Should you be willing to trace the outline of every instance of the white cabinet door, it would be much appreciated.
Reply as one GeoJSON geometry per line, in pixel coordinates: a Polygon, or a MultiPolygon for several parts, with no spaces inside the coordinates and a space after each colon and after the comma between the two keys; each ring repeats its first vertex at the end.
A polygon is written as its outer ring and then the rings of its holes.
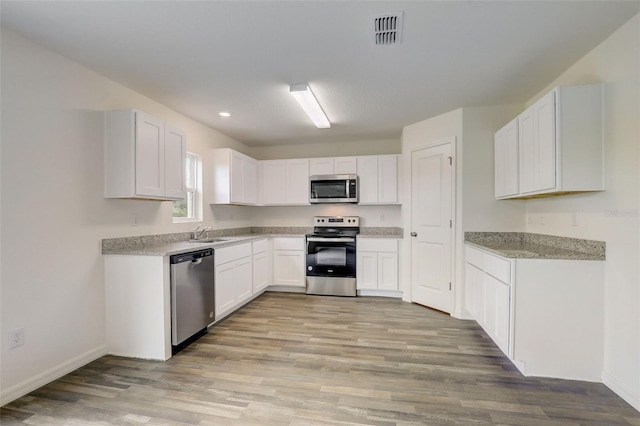
{"type": "Polygon", "coordinates": [[[495,278],[485,273],[483,276],[484,298],[483,308],[484,308],[482,325],[484,329],[490,337],[494,338],[496,325],[496,299],[497,283],[500,283],[495,278]]]}
{"type": "Polygon", "coordinates": [[[131,108],[105,112],[104,152],[105,162],[104,176],[105,198],[152,199],[161,201],[184,199],[185,193],[186,136],[184,132],[165,123],[161,120],[143,112],[131,108]]]}
{"type": "Polygon", "coordinates": [[[236,303],[236,294],[234,286],[234,262],[228,262],[228,263],[217,265],[215,267],[215,317],[217,321],[233,309],[236,303]]]}
{"type": "Polygon", "coordinates": [[[253,254],[253,293],[256,294],[266,288],[271,282],[270,265],[268,252],[261,252],[263,253],[253,254]]]}
{"type": "Polygon", "coordinates": [[[325,158],[313,158],[309,159],[309,175],[329,175],[334,173],[334,157],[327,157],[325,158]]]}
{"type": "Polygon", "coordinates": [[[518,119],[516,118],[501,129],[495,135],[495,197],[498,198],[515,195],[519,192],[518,177],[518,165],[519,161],[518,152],[518,119]]]}
{"type": "Polygon", "coordinates": [[[262,197],[262,205],[309,205],[309,159],[295,159],[293,160],[268,160],[260,162],[261,176],[262,183],[261,187],[262,197]]]}
{"type": "Polygon", "coordinates": [[[333,159],[333,173],[338,174],[357,174],[357,157],[353,156],[347,157],[337,157],[333,159]]]}
{"type": "Polygon", "coordinates": [[[535,186],[535,191],[542,191],[556,188],[556,139],[555,134],[556,130],[555,113],[555,92],[552,91],[534,104],[533,109],[535,160],[534,166],[535,186]]]}
{"type": "Polygon", "coordinates": [[[364,252],[358,251],[356,261],[357,289],[378,289],[378,252],[364,252]]]}
{"type": "Polygon", "coordinates": [[[382,253],[378,253],[378,288],[381,290],[398,290],[398,254],[393,252],[384,252],[382,253]]]}
{"type": "Polygon", "coordinates": [[[140,111],[136,112],[135,160],[136,194],[144,196],[164,196],[164,171],[165,163],[164,140],[164,122],[140,111]]]}
{"type": "Polygon", "coordinates": [[[465,263],[465,300],[464,307],[480,325],[483,313],[481,308],[484,296],[482,290],[482,286],[483,272],[475,266],[469,263],[465,263]]]}
{"type": "Polygon", "coordinates": [[[378,204],[396,204],[398,201],[398,155],[386,155],[378,157],[378,204]]]}
{"type": "Polygon", "coordinates": [[[261,190],[262,198],[262,204],[267,205],[284,205],[286,202],[286,188],[285,184],[286,180],[285,160],[267,160],[260,162],[261,170],[261,175],[262,186],[261,190]]]}
{"type": "Polygon", "coordinates": [[[290,286],[297,287],[305,287],[306,282],[305,267],[305,256],[304,251],[292,250],[274,250],[274,261],[273,265],[274,279],[274,285],[290,286]]]}
{"type": "Polygon", "coordinates": [[[364,239],[358,239],[357,247],[356,262],[357,290],[379,290],[398,291],[398,239],[380,239],[366,238],[364,239]]]}
{"type": "Polygon", "coordinates": [[[367,156],[357,157],[357,168],[359,180],[359,204],[397,204],[399,200],[398,195],[398,155],[386,155],[382,156],[367,156]]]}
{"type": "Polygon", "coordinates": [[[183,198],[186,196],[185,185],[185,169],[186,147],[186,134],[181,130],[165,124],[165,195],[174,198],[183,198]]]}
{"type": "Polygon", "coordinates": [[[285,160],[286,176],[285,184],[286,190],[286,204],[301,205],[309,205],[309,159],[296,159],[294,160],[285,160]]]}
{"type": "Polygon", "coordinates": [[[211,197],[211,204],[226,204],[255,205],[257,201],[257,193],[256,189],[257,181],[257,160],[229,148],[213,149],[212,154],[213,183],[211,197]]]}
{"type": "Polygon", "coordinates": [[[500,184],[504,181],[508,184],[510,180],[497,177],[511,173],[509,168],[502,170],[497,166],[512,163],[499,158],[510,157],[515,154],[500,146],[511,146],[511,137],[501,133],[503,129],[496,133],[496,198],[523,198],[605,190],[604,181],[604,146],[603,88],[602,84],[577,86],[560,86],[549,92],[517,117],[518,127],[517,131],[519,166],[519,181],[516,193],[510,187],[501,192],[500,184]]]}
{"type": "Polygon", "coordinates": [[[527,193],[535,191],[535,145],[534,132],[533,109],[529,108],[518,117],[519,136],[519,150],[520,154],[519,169],[519,193],[527,193]]]}
{"type": "Polygon", "coordinates": [[[243,203],[245,199],[244,190],[244,159],[242,154],[238,152],[230,150],[230,203],[243,203]]]}
{"type": "Polygon", "coordinates": [[[253,257],[250,256],[234,261],[234,285],[236,293],[236,302],[241,303],[251,298],[253,291],[252,261],[253,257]]]}
{"type": "Polygon", "coordinates": [[[347,157],[335,157],[313,158],[309,159],[309,175],[349,174],[357,174],[357,157],[353,156],[349,156],[347,157]]]}
{"type": "Polygon", "coordinates": [[[357,158],[357,166],[359,181],[359,204],[375,204],[378,200],[378,160],[377,156],[363,156],[357,158]]]}
{"type": "Polygon", "coordinates": [[[509,355],[510,318],[510,287],[506,284],[496,280],[495,295],[495,310],[496,314],[494,334],[493,338],[498,347],[507,355],[509,355]]]}

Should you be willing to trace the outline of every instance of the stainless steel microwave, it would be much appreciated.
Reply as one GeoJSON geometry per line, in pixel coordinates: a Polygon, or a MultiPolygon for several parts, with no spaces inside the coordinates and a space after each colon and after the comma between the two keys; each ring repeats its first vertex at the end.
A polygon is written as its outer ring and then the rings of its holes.
{"type": "Polygon", "coordinates": [[[314,204],[325,203],[358,203],[358,176],[349,174],[351,175],[312,175],[310,178],[310,203],[314,204]]]}

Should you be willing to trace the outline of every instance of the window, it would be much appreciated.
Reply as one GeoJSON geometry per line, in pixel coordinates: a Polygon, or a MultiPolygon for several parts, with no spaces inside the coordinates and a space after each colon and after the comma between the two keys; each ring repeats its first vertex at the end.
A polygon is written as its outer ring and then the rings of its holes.
{"type": "Polygon", "coordinates": [[[186,165],[185,169],[186,177],[186,196],[184,200],[176,201],[173,202],[173,223],[202,221],[202,164],[200,156],[191,153],[187,153],[186,158],[186,165]]]}

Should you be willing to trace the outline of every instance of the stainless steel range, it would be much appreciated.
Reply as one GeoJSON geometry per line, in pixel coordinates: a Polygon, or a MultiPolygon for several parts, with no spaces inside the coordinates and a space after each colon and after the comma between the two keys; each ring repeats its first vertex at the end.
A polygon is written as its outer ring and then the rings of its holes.
{"type": "Polygon", "coordinates": [[[356,236],[359,232],[359,217],[355,216],[336,217],[318,216],[314,218],[314,233],[306,235],[306,260],[307,294],[342,296],[356,296],[356,236]]]}

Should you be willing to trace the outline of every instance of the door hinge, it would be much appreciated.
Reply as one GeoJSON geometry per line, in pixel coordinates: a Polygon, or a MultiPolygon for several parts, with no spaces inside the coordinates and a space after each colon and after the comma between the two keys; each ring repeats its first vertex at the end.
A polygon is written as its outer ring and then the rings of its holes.
{"type": "Polygon", "coordinates": [[[448,157],[450,166],[452,165],[452,162],[453,158],[454,157],[450,156],[448,157]]]}
{"type": "Polygon", "coordinates": [[[452,228],[452,220],[450,220],[450,228],[452,228]]]}
{"type": "Polygon", "coordinates": [[[452,285],[450,281],[449,283],[449,289],[451,292],[452,289],[452,285]]]}

